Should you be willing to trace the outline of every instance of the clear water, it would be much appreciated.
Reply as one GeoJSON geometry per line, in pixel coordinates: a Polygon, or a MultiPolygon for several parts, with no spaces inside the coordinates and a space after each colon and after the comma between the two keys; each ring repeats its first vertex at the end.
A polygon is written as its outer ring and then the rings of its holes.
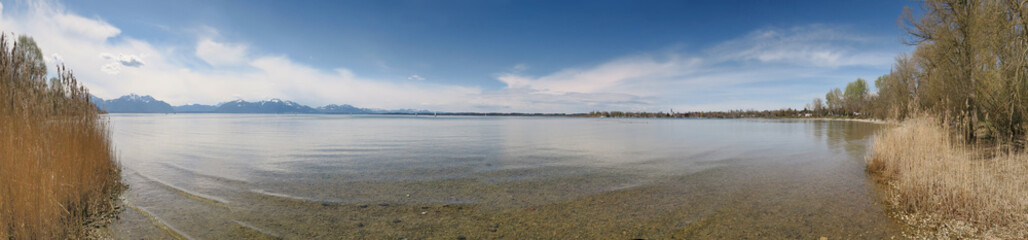
{"type": "Polygon", "coordinates": [[[248,238],[325,239],[458,239],[507,238],[664,239],[815,238],[846,239],[899,237],[900,225],[888,217],[877,196],[881,191],[863,172],[863,160],[878,125],[857,122],[794,120],[602,119],[590,118],[333,115],[110,114],[114,139],[124,167],[124,179],[131,187],[124,196],[129,207],[113,229],[116,237],[153,239],[179,237],[203,239],[248,238]]]}

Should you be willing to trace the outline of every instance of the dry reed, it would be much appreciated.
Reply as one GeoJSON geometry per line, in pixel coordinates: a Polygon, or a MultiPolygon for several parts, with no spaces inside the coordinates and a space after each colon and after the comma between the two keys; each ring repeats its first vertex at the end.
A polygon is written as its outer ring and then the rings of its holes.
{"type": "Polygon", "coordinates": [[[867,169],[889,185],[889,202],[903,220],[912,226],[911,237],[933,239],[1028,239],[1028,153],[1007,151],[970,146],[960,143],[950,135],[951,131],[926,116],[905,121],[900,127],[886,130],[875,137],[872,155],[867,160],[867,169]]]}
{"type": "Polygon", "coordinates": [[[85,88],[80,86],[71,72],[61,67],[56,68],[56,76],[47,83],[45,69],[35,68],[19,50],[16,43],[11,44],[10,36],[3,34],[0,38],[0,239],[74,239],[95,237],[98,228],[108,223],[116,212],[116,198],[125,187],[120,181],[120,168],[110,142],[108,124],[89,100],[89,96],[85,88]]]}

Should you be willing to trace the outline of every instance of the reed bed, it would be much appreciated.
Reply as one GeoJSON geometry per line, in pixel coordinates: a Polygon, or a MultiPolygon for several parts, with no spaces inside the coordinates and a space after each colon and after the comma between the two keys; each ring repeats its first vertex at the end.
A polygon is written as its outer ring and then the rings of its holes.
{"type": "Polygon", "coordinates": [[[79,85],[71,71],[58,66],[55,76],[47,81],[45,68],[41,69],[11,40],[9,35],[0,35],[0,239],[68,239],[95,238],[101,227],[112,221],[117,212],[117,197],[125,188],[120,179],[120,167],[111,145],[107,121],[100,114],[99,110],[90,102],[87,90],[79,85]]]}
{"type": "Polygon", "coordinates": [[[900,218],[912,226],[911,237],[930,239],[1028,239],[1028,154],[1022,151],[966,145],[954,138],[947,128],[926,116],[904,121],[899,127],[886,130],[875,137],[872,155],[867,160],[867,169],[888,185],[888,201],[900,218]]]}

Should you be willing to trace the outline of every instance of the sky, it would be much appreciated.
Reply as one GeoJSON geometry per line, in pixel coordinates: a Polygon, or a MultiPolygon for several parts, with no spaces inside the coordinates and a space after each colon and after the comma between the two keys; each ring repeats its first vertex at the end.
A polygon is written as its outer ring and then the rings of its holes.
{"type": "Polygon", "coordinates": [[[305,105],[347,104],[369,108],[447,111],[503,112],[682,111],[801,108],[813,99],[860,77],[870,82],[889,71],[896,55],[913,50],[902,42],[906,32],[897,22],[905,6],[919,8],[915,1],[493,1],[219,1],[2,1],[0,31],[34,37],[51,66],[64,63],[94,95],[107,99],[129,94],[151,95],[173,105],[212,104],[240,99],[251,101],[275,98],[293,100],[305,105]]]}

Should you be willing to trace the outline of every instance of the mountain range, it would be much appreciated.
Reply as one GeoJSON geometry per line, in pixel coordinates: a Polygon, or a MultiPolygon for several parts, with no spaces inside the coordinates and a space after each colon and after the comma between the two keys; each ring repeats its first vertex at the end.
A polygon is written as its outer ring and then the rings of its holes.
{"type": "Polygon", "coordinates": [[[254,102],[249,102],[242,100],[236,100],[220,104],[214,111],[220,113],[317,113],[316,110],[308,106],[298,104],[292,101],[285,101],[278,99],[272,99],[270,100],[254,102]]]}
{"type": "Polygon", "coordinates": [[[150,96],[141,96],[134,94],[130,94],[116,99],[106,100],[93,96],[91,96],[91,101],[99,108],[108,112],[115,113],[167,113],[174,112],[173,106],[163,101],[157,100],[150,96]]]}
{"type": "Polygon", "coordinates": [[[188,105],[173,106],[174,112],[181,113],[198,113],[213,112],[219,107],[218,106],[211,105],[192,104],[188,105]]]}
{"type": "Polygon", "coordinates": [[[401,114],[430,113],[430,111],[409,109],[389,110],[361,108],[346,104],[341,105],[333,104],[315,108],[287,100],[275,99],[252,102],[241,100],[236,100],[213,105],[192,104],[188,105],[172,106],[164,101],[158,100],[148,95],[142,96],[132,94],[113,99],[105,100],[95,96],[90,96],[92,102],[100,109],[110,113],[273,113],[334,114],[401,114]]]}

